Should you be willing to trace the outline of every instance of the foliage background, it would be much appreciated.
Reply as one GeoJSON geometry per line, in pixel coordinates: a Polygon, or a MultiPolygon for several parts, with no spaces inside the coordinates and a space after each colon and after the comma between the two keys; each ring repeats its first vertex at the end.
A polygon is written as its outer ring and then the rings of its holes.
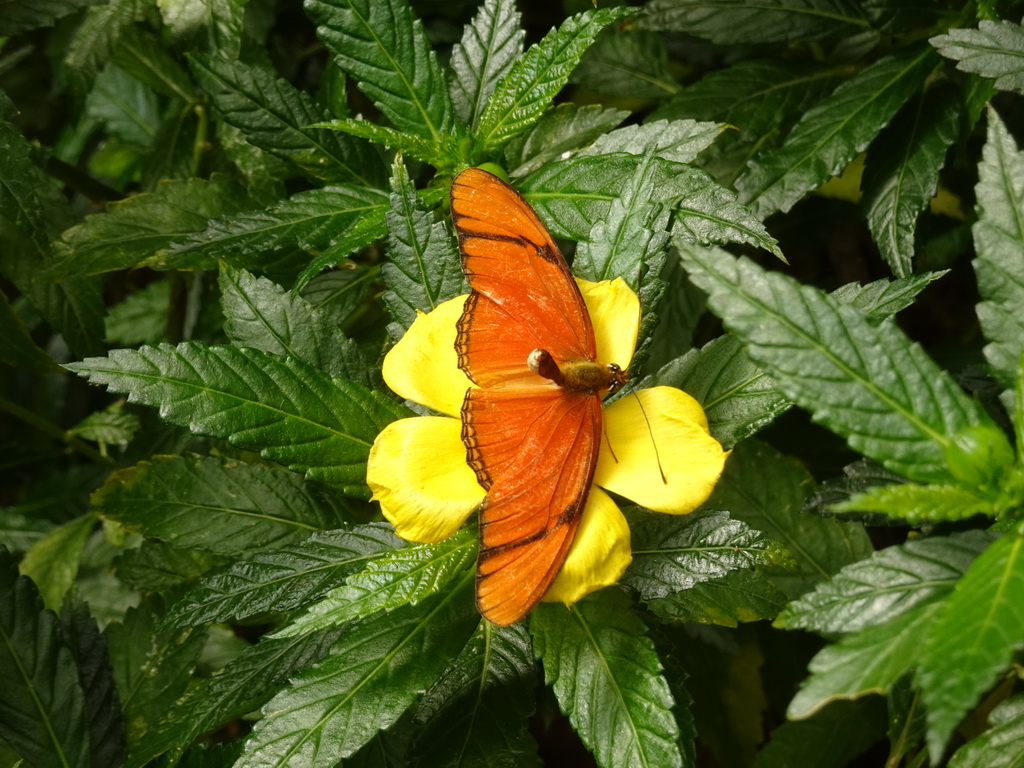
{"type": "Polygon", "coordinates": [[[1024,752],[1019,656],[1024,640],[1021,442],[1024,438],[1024,157],[1021,153],[1022,4],[809,0],[667,0],[596,10],[584,3],[291,0],[9,0],[0,7],[0,467],[0,764],[39,766],[501,765],[702,766],[1015,766],[1024,752]],[[437,545],[406,545],[379,521],[364,481],[367,448],[384,424],[413,412],[382,385],[379,360],[416,314],[464,290],[444,203],[447,180],[463,166],[501,164],[590,280],[622,275],[639,293],[645,311],[634,381],[681,386],[705,405],[713,433],[735,452],[707,508],[680,519],[629,509],[635,559],[623,582],[572,607],[544,605],[509,630],[480,623],[471,603],[474,530],[437,545]]]}

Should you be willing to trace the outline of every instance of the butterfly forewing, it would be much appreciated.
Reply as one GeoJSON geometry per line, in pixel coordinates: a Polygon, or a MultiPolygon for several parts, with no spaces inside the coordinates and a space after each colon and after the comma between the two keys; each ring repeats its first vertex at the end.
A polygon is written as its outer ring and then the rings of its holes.
{"type": "Polygon", "coordinates": [[[462,411],[463,437],[469,464],[488,493],[481,507],[481,542],[477,570],[477,605],[485,617],[498,624],[511,624],[524,616],[544,595],[560,571],[579,526],[596,465],[601,431],[600,395],[563,388],[529,368],[528,359],[535,349],[546,350],[556,363],[594,361],[596,352],[593,329],[578,287],[558,249],[530,206],[508,185],[485,171],[470,168],[454,179],[451,195],[453,218],[459,239],[463,268],[472,290],[458,324],[456,347],[460,367],[481,388],[468,390],[462,411]]]}

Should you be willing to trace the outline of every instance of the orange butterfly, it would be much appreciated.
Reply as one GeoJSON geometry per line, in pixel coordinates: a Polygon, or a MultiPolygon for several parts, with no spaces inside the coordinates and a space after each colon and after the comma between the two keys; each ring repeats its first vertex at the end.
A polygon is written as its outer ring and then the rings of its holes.
{"type": "Polygon", "coordinates": [[[468,389],[461,411],[463,440],[469,463],[487,494],[480,508],[480,545],[476,580],[477,608],[494,624],[507,625],[519,620],[538,603],[561,570],[577,531],[596,467],[602,430],[601,397],[605,391],[615,392],[629,377],[616,365],[597,363],[594,330],[580,292],[562,255],[532,208],[511,186],[484,170],[471,168],[457,175],[451,189],[452,214],[459,241],[463,269],[472,290],[458,324],[456,347],[460,367],[478,388],[468,389]]]}

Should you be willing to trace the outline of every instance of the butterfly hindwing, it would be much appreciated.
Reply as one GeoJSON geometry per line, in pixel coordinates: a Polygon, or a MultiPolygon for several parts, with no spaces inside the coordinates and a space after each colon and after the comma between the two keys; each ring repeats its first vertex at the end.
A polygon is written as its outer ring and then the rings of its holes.
{"type": "Polygon", "coordinates": [[[482,614],[495,623],[508,625],[522,617],[540,600],[559,572],[578,527],[596,466],[600,437],[601,409],[598,397],[545,388],[468,390],[463,409],[463,439],[467,446],[470,463],[488,494],[481,508],[481,542],[477,578],[477,602],[482,614]]]}

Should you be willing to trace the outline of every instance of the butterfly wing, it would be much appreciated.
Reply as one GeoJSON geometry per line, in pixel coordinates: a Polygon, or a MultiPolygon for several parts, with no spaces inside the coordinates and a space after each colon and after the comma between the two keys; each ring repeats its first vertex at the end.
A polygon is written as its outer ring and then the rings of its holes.
{"type": "Polygon", "coordinates": [[[461,172],[453,182],[451,194],[452,213],[460,244],[463,269],[473,290],[458,325],[457,349],[460,366],[473,381],[483,387],[538,385],[542,383],[526,366],[527,357],[534,349],[545,349],[557,360],[595,360],[596,350],[593,330],[582,296],[562,255],[530,206],[512,187],[486,171],[473,168],[461,172]]]}
{"type": "Polygon", "coordinates": [[[477,602],[480,613],[496,624],[507,625],[517,621],[536,605],[557,576],[576,534],[596,466],[601,430],[601,406],[599,397],[552,388],[532,387],[528,388],[468,390],[463,407],[463,433],[470,464],[488,494],[481,507],[480,546],[477,570],[477,602]]]}

